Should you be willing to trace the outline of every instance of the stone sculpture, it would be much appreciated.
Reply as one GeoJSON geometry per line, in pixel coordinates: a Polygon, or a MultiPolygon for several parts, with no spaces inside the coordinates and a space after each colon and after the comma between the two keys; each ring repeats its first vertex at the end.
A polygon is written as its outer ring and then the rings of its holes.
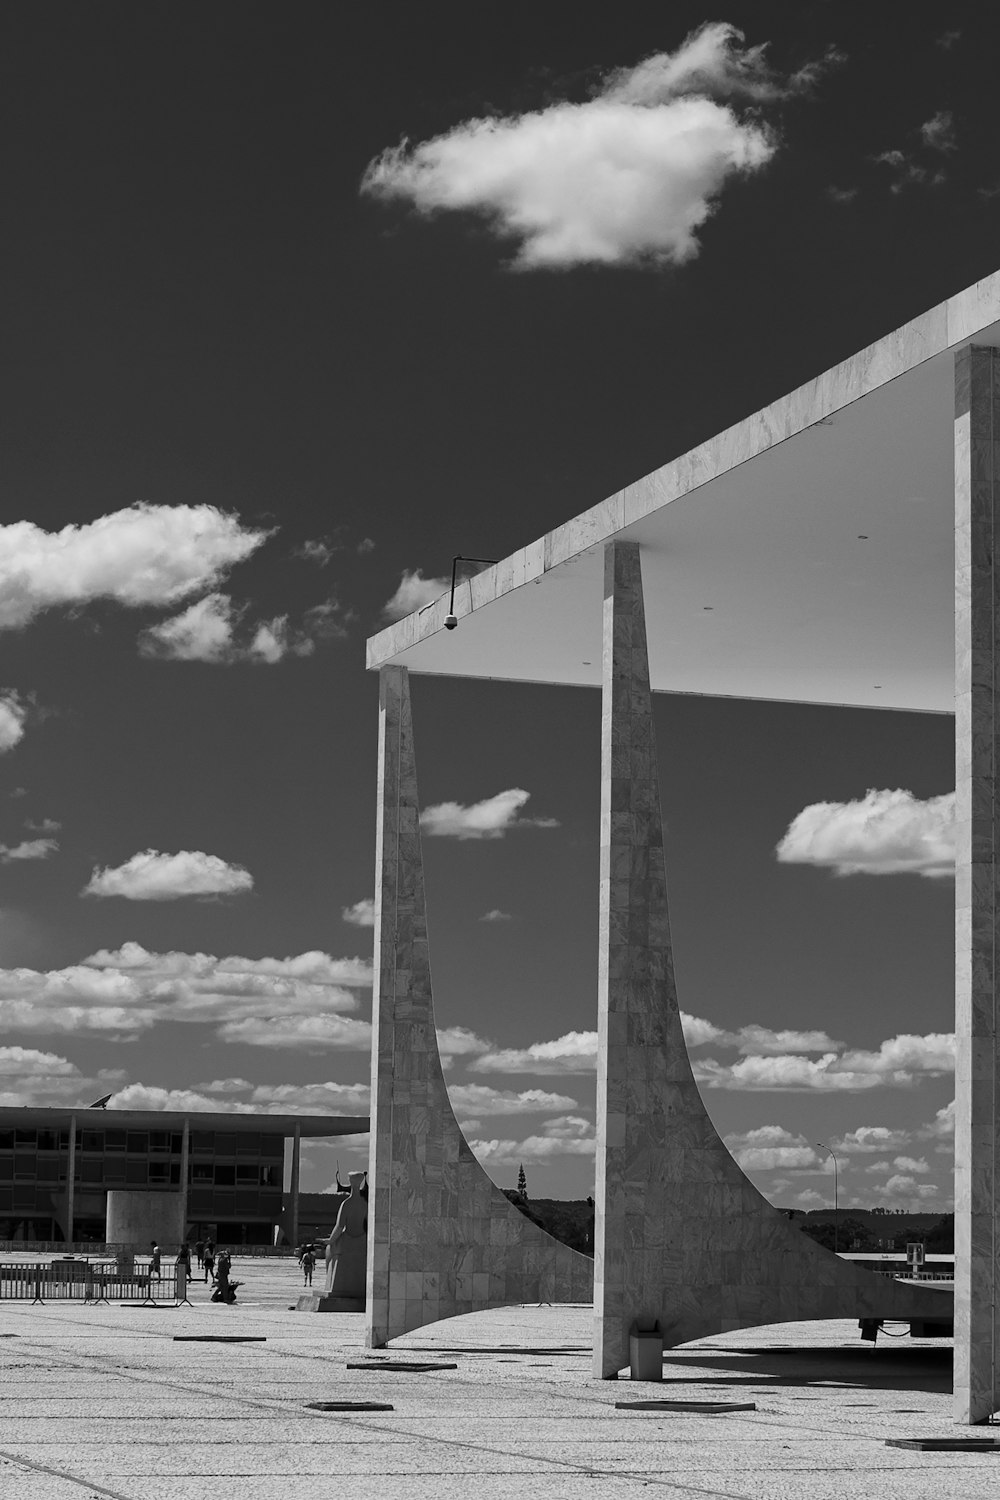
{"type": "Polygon", "coordinates": [[[326,1277],[324,1296],[364,1297],[365,1288],[367,1225],[367,1203],[361,1192],[365,1174],[361,1171],[349,1172],[350,1192],[342,1199],[334,1228],[327,1242],[325,1251],[326,1277]]]}

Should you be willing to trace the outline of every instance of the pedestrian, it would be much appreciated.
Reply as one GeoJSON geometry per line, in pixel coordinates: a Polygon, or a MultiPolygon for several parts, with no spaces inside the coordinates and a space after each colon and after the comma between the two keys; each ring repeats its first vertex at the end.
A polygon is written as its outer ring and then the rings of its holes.
{"type": "Polygon", "coordinates": [[[202,1262],[202,1266],[204,1270],[204,1280],[206,1284],[213,1278],[214,1264],[214,1256],[206,1245],[203,1253],[202,1262]]]}
{"type": "Polygon", "coordinates": [[[208,1236],[205,1241],[204,1250],[205,1255],[212,1257],[214,1263],[215,1251],[215,1243],[211,1236],[208,1236]]]}
{"type": "Polygon", "coordinates": [[[311,1286],[315,1264],[315,1257],[311,1245],[307,1245],[304,1249],[299,1262],[302,1268],[304,1277],[304,1286],[311,1286]]]}
{"type": "Polygon", "coordinates": [[[194,1249],[197,1265],[201,1269],[204,1249],[204,1242],[202,1239],[198,1239],[195,1243],[194,1249]]]}
{"type": "Polygon", "coordinates": [[[154,1239],[151,1243],[151,1257],[149,1271],[150,1280],[154,1277],[158,1280],[162,1280],[161,1265],[161,1251],[157,1242],[154,1239]]]}

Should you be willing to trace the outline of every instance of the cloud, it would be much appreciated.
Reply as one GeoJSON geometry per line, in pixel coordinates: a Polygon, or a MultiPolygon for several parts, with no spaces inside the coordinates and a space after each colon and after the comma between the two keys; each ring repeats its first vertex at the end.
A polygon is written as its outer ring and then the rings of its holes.
{"type": "Polygon", "coordinates": [[[953,1140],[955,1132],[956,1101],[952,1100],[949,1104],[938,1110],[933,1121],[921,1130],[920,1134],[927,1138],[948,1141],[953,1140]]]}
{"type": "Polygon", "coordinates": [[[845,205],[854,201],[858,193],[858,189],[855,187],[845,189],[834,185],[829,185],[826,190],[827,197],[833,202],[839,205],[845,205]]]}
{"type": "Polygon", "coordinates": [[[519,1092],[508,1090],[498,1090],[488,1086],[476,1084],[462,1084],[449,1087],[449,1096],[455,1113],[463,1118],[474,1114],[480,1116],[504,1116],[540,1113],[564,1113],[578,1107],[576,1101],[568,1096],[536,1089],[530,1089],[519,1092]]]}
{"type": "Polygon", "coordinates": [[[860,1049],[827,1053],[816,1059],[800,1055],[769,1056],[749,1055],[728,1066],[711,1059],[698,1059],[693,1065],[698,1082],[708,1087],[730,1090],[807,1092],[812,1091],[858,1092],[877,1087],[912,1087],[922,1079],[943,1076],[954,1070],[954,1036],[950,1034],[903,1035],[884,1041],[876,1052],[860,1049]]]}
{"type": "Polygon", "coordinates": [[[228,863],[219,857],[198,851],[182,851],[172,855],[150,849],[136,854],[119,867],[94,870],[88,883],[81,893],[86,896],[115,897],[138,901],[166,901],[184,898],[232,895],[250,892],[254,884],[252,875],[241,866],[228,863]]]}
{"type": "Polygon", "coordinates": [[[344,614],[336,600],[331,599],[306,611],[303,616],[301,629],[292,629],[287,615],[244,624],[248,606],[235,606],[228,594],[214,592],[197,601],[179,614],[146,629],[139,637],[140,654],[149,658],[226,665],[245,663],[274,665],[290,656],[301,657],[313,654],[317,639],[345,638],[348,633],[347,622],[354,617],[344,614]]]}
{"type": "Polygon", "coordinates": [[[336,552],[340,550],[340,545],[331,538],[306,539],[297,547],[293,549],[293,556],[316,563],[320,567],[326,567],[336,552]]]}
{"type": "Polygon", "coordinates": [[[290,1015],[280,1014],[227,1021],[218,1028],[218,1035],[224,1042],[263,1047],[282,1047],[321,1052],[331,1048],[365,1051],[371,1047],[371,1028],[369,1022],[336,1014],[290,1015]]]}
{"type": "Polygon", "coordinates": [[[741,1134],[730,1134],[725,1137],[725,1143],[741,1167],[748,1171],[790,1170],[812,1168],[820,1169],[822,1165],[814,1150],[803,1135],[796,1136],[779,1126],[773,1125],[760,1127],[741,1134]]]}
{"type": "Polygon", "coordinates": [[[690,34],[675,52],[654,54],[632,67],[611,71],[593,98],[581,103],[562,101],[519,116],[472,118],[433,139],[411,146],[406,140],[371,161],[363,177],[361,191],[383,201],[404,200],[426,215],[453,210],[480,215],[498,236],[516,243],[514,265],[520,269],[565,268],[580,265],[678,265],[699,254],[698,231],[711,215],[728,180],[760,171],[777,152],[777,136],[760,120],[760,105],[810,91],[825,68],[842,59],[832,49],[823,60],[808,63],[789,77],[781,77],[766,61],[765,46],[745,47],[743,34],[726,23],[709,23],[690,34]],[[741,118],[724,98],[749,100],[756,108],[741,118]]]}
{"type": "Polygon", "coordinates": [[[907,790],[869,790],[862,799],[844,803],[826,802],[809,805],[795,817],[775,850],[780,863],[812,865],[833,870],[836,875],[912,873],[931,878],[953,876],[955,855],[955,793],[948,793],[922,802],[907,790]]]}
{"type": "Polygon", "coordinates": [[[935,44],[945,50],[950,50],[960,39],[962,35],[961,30],[948,30],[935,39],[935,44]]]}
{"type": "Polygon", "coordinates": [[[456,1057],[465,1056],[475,1056],[491,1050],[492,1044],[467,1028],[459,1027],[451,1027],[437,1030],[437,1036],[439,1051],[445,1063],[456,1057]]]}
{"type": "Polygon", "coordinates": [[[931,186],[938,186],[946,180],[946,174],[939,169],[932,172],[899,149],[894,148],[875,155],[871,158],[874,163],[889,167],[895,175],[890,185],[890,191],[895,195],[900,194],[906,187],[924,184],[931,186]]]}
{"type": "Polygon", "coordinates": [[[368,1114],[370,1105],[370,1090],[368,1084],[343,1084],[330,1081],[312,1084],[259,1085],[253,1091],[252,1102],[256,1105],[270,1107],[275,1111],[299,1112],[314,1114],[368,1114]]]}
{"type": "Polygon", "coordinates": [[[552,1041],[533,1044],[523,1049],[491,1049],[476,1058],[469,1066],[469,1071],[477,1073],[518,1073],[556,1075],[561,1073],[584,1074],[596,1069],[597,1033],[593,1031],[583,1032],[572,1031],[552,1041]]]}
{"type": "Polygon", "coordinates": [[[363,556],[369,554],[375,550],[376,544],[374,540],[370,537],[366,536],[359,541],[355,549],[357,554],[363,556]]]}
{"type": "Polygon", "coordinates": [[[710,1044],[735,1047],[742,1053],[769,1054],[784,1054],[792,1052],[823,1052],[840,1050],[844,1044],[832,1039],[825,1031],[815,1030],[773,1029],[751,1023],[733,1032],[723,1029],[706,1020],[681,1012],[681,1019],[686,1043],[690,1048],[710,1044]]]}
{"type": "Polygon", "coordinates": [[[892,1150],[907,1144],[909,1140],[908,1132],[890,1129],[886,1127],[860,1126],[832,1142],[835,1151],[839,1154],[870,1154],[892,1150]]]}
{"type": "Polygon", "coordinates": [[[198,1091],[209,1094],[226,1094],[250,1092],[254,1086],[247,1080],[240,1078],[225,1078],[192,1086],[198,1091]]]}
{"type": "Polygon", "coordinates": [[[29,1075],[80,1077],[79,1070],[73,1063],[58,1055],[15,1045],[13,1046],[0,1046],[0,1075],[7,1076],[13,1075],[18,1077],[29,1075]]]}
{"type": "Polygon", "coordinates": [[[511,828],[532,827],[550,828],[559,826],[557,820],[550,818],[522,818],[517,815],[531,797],[524,789],[513,788],[468,806],[453,802],[446,802],[426,808],[420,816],[420,828],[427,836],[450,837],[462,840],[499,839],[511,828]]]}
{"type": "Polygon", "coordinates": [[[954,151],[957,147],[957,141],[953,113],[942,109],[920,126],[920,135],[925,145],[932,149],[944,152],[954,151]]]}
{"type": "Polygon", "coordinates": [[[52,838],[40,838],[24,841],[14,846],[7,846],[0,844],[0,863],[7,864],[12,862],[45,859],[59,848],[58,841],[52,838]]]}
{"type": "Polygon", "coordinates": [[[28,710],[15,691],[8,690],[0,693],[0,755],[14,749],[23,737],[28,710]]]}
{"type": "Polygon", "coordinates": [[[72,525],[50,534],[28,520],[0,527],[0,628],[21,628],[44,610],[56,607],[78,607],[98,598],[109,598],[127,607],[169,605],[214,584],[226,571],[252,554],[267,539],[268,531],[245,528],[238,518],[209,505],[185,506],[138,504],[82,525],[72,525]]]}
{"type": "Polygon", "coordinates": [[[60,830],[61,826],[60,822],[49,818],[45,818],[37,822],[29,819],[25,821],[25,827],[30,831],[46,835],[54,833],[60,830]]]}
{"type": "Polygon", "coordinates": [[[390,622],[401,619],[439,598],[450,589],[450,580],[445,578],[424,578],[420,568],[411,571],[403,570],[401,581],[392,597],[383,606],[381,613],[383,621],[390,622]]]}
{"type": "Polygon", "coordinates": [[[374,898],[363,898],[351,906],[342,908],[341,916],[343,921],[349,924],[364,928],[374,927],[375,919],[375,905],[374,898]]]}
{"type": "Polygon", "coordinates": [[[897,1156],[894,1160],[893,1164],[899,1171],[914,1174],[925,1174],[931,1171],[927,1162],[924,1158],[916,1159],[906,1156],[897,1156]]]}
{"type": "Polygon", "coordinates": [[[885,1185],[885,1193],[888,1198],[907,1200],[907,1205],[917,1202],[939,1197],[939,1190],[936,1185],[928,1183],[918,1183],[913,1176],[906,1174],[890,1176],[885,1185]]]}
{"type": "Polygon", "coordinates": [[[493,908],[484,913],[478,920],[487,923],[502,923],[512,921],[512,915],[498,908],[493,908]]]}
{"type": "Polygon", "coordinates": [[[471,1139],[469,1144],[479,1159],[488,1165],[513,1167],[526,1162],[544,1162],[567,1156],[592,1156],[596,1150],[592,1123],[580,1116],[561,1116],[545,1123],[541,1132],[521,1140],[503,1139],[471,1139]]]}
{"type": "MultiPolygon", "coordinates": [[[[257,1022],[249,1037],[232,1038],[281,1045],[289,1027],[298,1017],[311,1021],[348,1016],[359,1008],[353,989],[371,986],[371,962],[360,958],[338,959],[314,951],[283,959],[218,958],[207,954],[155,953],[128,942],[119,951],[100,950],[78,965],[46,972],[23,968],[0,970],[0,1029],[8,1033],[101,1033],[123,1039],[142,1035],[163,1022],[212,1025],[218,1034],[227,1023],[257,1022]]],[[[364,1050],[369,1046],[368,1022],[356,1022],[351,1026],[329,1026],[327,1041],[364,1050]]],[[[314,1038],[299,1030],[288,1045],[310,1045],[314,1038]]]]}

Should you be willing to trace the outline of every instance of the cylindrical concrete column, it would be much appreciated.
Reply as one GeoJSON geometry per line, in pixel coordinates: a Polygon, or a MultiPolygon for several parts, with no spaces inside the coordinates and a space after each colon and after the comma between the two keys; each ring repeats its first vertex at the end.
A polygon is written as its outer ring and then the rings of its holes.
{"type": "Polygon", "coordinates": [[[300,1193],[301,1127],[297,1122],[294,1129],[292,1150],[291,1173],[291,1236],[293,1247],[297,1249],[299,1241],[300,1193]]]}
{"type": "Polygon", "coordinates": [[[182,1135],[180,1169],[180,1192],[181,1206],[180,1213],[181,1235],[181,1243],[186,1238],[188,1215],[190,1139],[190,1120],[185,1118],[182,1135]]]}
{"type": "Polygon", "coordinates": [[[70,1118],[67,1166],[67,1207],[66,1236],[68,1244],[74,1241],[75,1194],[76,1122],[76,1115],[70,1118]]]}

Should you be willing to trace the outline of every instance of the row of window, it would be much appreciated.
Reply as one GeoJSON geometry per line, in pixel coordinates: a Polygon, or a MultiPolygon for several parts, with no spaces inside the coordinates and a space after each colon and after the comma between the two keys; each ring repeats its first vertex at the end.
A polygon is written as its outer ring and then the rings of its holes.
{"type": "MultiPolygon", "coordinates": [[[[180,1185],[180,1162],[105,1158],[101,1160],[78,1158],[75,1163],[74,1180],[82,1183],[110,1185],[180,1185]]],[[[257,1162],[248,1163],[193,1162],[189,1165],[188,1180],[190,1184],[281,1186],[282,1170],[281,1165],[257,1162]]],[[[0,1182],[66,1182],[68,1161],[64,1158],[19,1154],[15,1156],[0,1156],[0,1182]]]]}
{"type": "MultiPolygon", "coordinates": [[[[181,1156],[183,1134],[164,1130],[138,1131],[119,1129],[92,1130],[78,1128],[76,1132],[76,1150],[88,1153],[114,1153],[181,1156]]],[[[190,1153],[195,1155],[280,1157],[284,1152],[284,1137],[273,1133],[190,1131],[190,1153]]],[[[69,1152],[69,1129],[19,1129],[0,1129],[0,1152],[26,1150],[69,1152]]]]}

